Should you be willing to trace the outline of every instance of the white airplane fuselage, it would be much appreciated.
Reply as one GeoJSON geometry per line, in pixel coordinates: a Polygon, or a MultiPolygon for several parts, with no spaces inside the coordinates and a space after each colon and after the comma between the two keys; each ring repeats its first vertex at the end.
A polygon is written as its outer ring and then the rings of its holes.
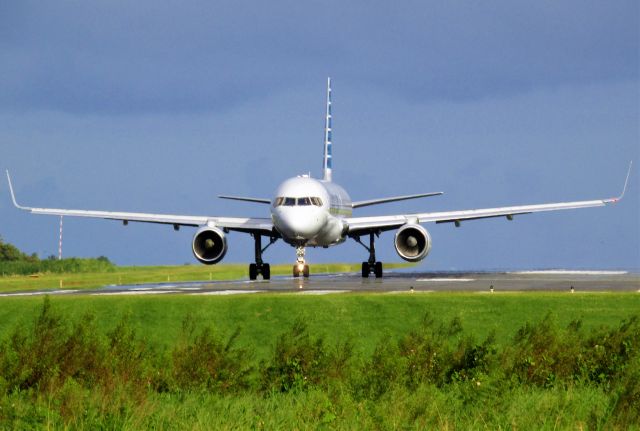
{"type": "Polygon", "coordinates": [[[335,183],[311,178],[307,176],[299,176],[284,181],[277,189],[271,205],[271,216],[274,226],[285,242],[298,246],[319,246],[326,247],[344,242],[348,228],[343,218],[352,216],[352,202],[347,192],[341,187],[335,183]]]}

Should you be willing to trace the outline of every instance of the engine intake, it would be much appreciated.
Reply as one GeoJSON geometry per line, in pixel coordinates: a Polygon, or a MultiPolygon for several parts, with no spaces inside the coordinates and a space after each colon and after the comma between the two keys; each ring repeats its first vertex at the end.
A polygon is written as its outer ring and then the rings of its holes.
{"type": "Polygon", "coordinates": [[[222,260],[226,254],[227,250],[227,243],[224,233],[219,229],[212,227],[204,227],[199,229],[194,236],[192,246],[193,253],[197,260],[205,264],[214,264],[222,260]]]}
{"type": "Polygon", "coordinates": [[[403,259],[410,262],[418,262],[425,258],[428,254],[431,248],[431,238],[427,230],[421,226],[416,224],[406,224],[399,229],[396,234],[394,240],[394,246],[399,256],[403,259]]]}

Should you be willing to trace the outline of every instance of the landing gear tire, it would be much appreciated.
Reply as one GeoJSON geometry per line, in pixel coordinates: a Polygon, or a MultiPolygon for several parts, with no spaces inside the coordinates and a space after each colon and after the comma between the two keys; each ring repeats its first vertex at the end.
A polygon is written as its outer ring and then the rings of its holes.
{"type": "Polygon", "coordinates": [[[310,272],[309,265],[306,264],[305,263],[301,269],[299,264],[295,264],[293,267],[293,277],[296,278],[302,276],[305,278],[309,278],[310,272]]]}
{"type": "Polygon", "coordinates": [[[374,273],[376,278],[381,278],[383,275],[383,269],[382,262],[375,262],[374,269],[374,273]]]}
{"type": "Polygon", "coordinates": [[[362,262],[362,277],[364,278],[368,278],[370,273],[370,267],[368,262],[362,262]]]}
{"type": "Polygon", "coordinates": [[[362,262],[362,277],[367,279],[372,272],[376,278],[381,278],[383,275],[383,267],[382,262],[376,262],[372,264],[368,262],[362,262]]]}
{"type": "Polygon", "coordinates": [[[253,263],[249,265],[249,276],[250,280],[256,280],[258,275],[262,275],[263,280],[270,280],[270,265],[266,263],[259,265],[253,263]]]}

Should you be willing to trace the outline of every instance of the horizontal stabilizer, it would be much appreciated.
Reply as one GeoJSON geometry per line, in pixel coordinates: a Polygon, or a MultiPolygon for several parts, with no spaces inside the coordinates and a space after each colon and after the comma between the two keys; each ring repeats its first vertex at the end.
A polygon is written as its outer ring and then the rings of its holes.
{"type": "Polygon", "coordinates": [[[224,199],[243,201],[265,204],[269,204],[271,203],[270,199],[258,198],[248,197],[228,196],[224,195],[220,195],[217,197],[224,199]]]}
{"type": "Polygon", "coordinates": [[[399,201],[427,197],[435,196],[444,194],[442,192],[433,192],[429,193],[399,196],[377,199],[353,202],[352,204],[352,208],[357,208],[367,206],[399,201]]]}

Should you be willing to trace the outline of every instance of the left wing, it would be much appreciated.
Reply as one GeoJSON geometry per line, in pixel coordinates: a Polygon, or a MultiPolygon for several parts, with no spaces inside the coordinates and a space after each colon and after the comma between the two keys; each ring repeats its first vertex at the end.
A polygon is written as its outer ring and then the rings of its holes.
{"type": "Polygon", "coordinates": [[[422,213],[403,215],[363,217],[352,217],[344,219],[348,226],[348,233],[356,235],[360,233],[377,232],[395,229],[407,223],[426,223],[430,222],[441,223],[455,223],[458,227],[462,221],[500,217],[505,217],[510,220],[516,215],[532,213],[603,206],[617,202],[622,199],[625,193],[631,168],[630,163],[622,194],[615,198],[594,200],[516,206],[455,211],[422,213]]]}
{"type": "Polygon", "coordinates": [[[272,236],[279,236],[273,228],[273,224],[270,218],[249,218],[227,217],[197,216],[142,213],[63,209],[27,207],[19,205],[16,200],[9,172],[7,170],[7,176],[11,195],[14,206],[23,210],[36,214],[109,219],[122,221],[125,225],[129,222],[141,222],[173,225],[174,229],[178,230],[180,226],[199,226],[208,225],[230,230],[251,233],[259,233],[272,236]]]}

